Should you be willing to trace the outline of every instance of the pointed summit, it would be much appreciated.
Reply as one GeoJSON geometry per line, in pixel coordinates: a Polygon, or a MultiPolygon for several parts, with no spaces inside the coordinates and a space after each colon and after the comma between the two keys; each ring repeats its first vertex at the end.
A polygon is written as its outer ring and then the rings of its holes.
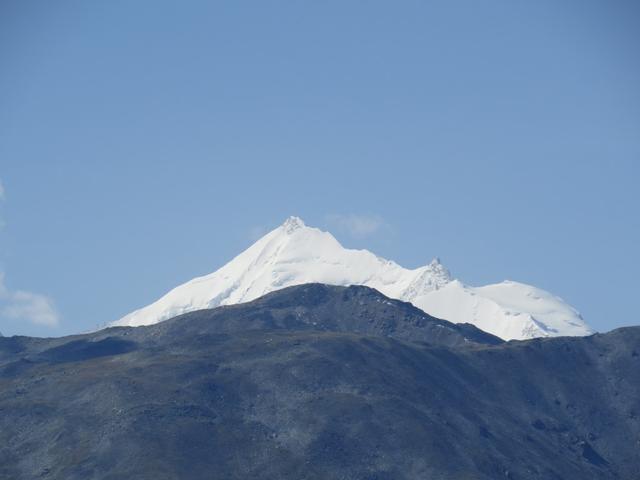
{"type": "Polygon", "coordinates": [[[439,280],[438,286],[442,286],[447,283],[453,280],[453,278],[450,273],[448,269],[442,264],[439,257],[434,257],[432,261],[426,267],[429,272],[431,272],[432,276],[439,280]]]}
{"type": "Polygon", "coordinates": [[[296,216],[289,216],[282,225],[283,230],[284,229],[285,233],[290,234],[297,230],[305,227],[306,226],[302,219],[296,216]]]}

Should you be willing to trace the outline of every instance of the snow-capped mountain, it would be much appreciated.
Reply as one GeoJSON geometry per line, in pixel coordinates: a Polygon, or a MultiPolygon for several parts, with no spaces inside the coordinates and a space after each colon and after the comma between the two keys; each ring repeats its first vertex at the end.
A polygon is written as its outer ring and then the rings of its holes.
{"type": "Polygon", "coordinates": [[[345,249],[330,233],[306,226],[298,217],[290,217],[280,226],[263,237],[224,266],[211,274],[196,278],[177,287],[155,302],[131,313],[111,325],[136,326],[153,324],[190,311],[250,301],[272,291],[289,286],[313,282],[337,285],[363,285],[371,287],[390,297],[410,302],[431,315],[458,323],[467,322],[504,339],[523,339],[536,337],[570,335],[578,336],[593,333],[576,310],[559,298],[547,292],[525,284],[510,281],[479,287],[472,287],[452,278],[447,269],[436,259],[427,265],[416,269],[406,269],[392,261],[381,258],[366,250],[345,249]]]}

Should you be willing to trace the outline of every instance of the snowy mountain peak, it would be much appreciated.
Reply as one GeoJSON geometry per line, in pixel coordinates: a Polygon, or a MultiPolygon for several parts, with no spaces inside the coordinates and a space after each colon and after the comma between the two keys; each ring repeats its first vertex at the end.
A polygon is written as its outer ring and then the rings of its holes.
{"type": "Polygon", "coordinates": [[[453,278],[447,268],[443,266],[441,262],[439,257],[435,257],[426,268],[428,269],[432,276],[438,279],[438,283],[443,284],[450,282],[453,278]]]}
{"type": "Polygon", "coordinates": [[[488,332],[506,339],[519,339],[543,336],[570,335],[584,335],[592,333],[577,311],[558,298],[540,289],[515,282],[508,282],[482,287],[470,287],[454,279],[438,258],[434,258],[428,265],[414,269],[406,269],[394,262],[377,256],[366,250],[345,249],[330,233],[306,225],[300,218],[291,216],[279,227],[270,232],[218,270],[180,285],[155,302],[116,321],[113,325],[135,326],[153,324],[193,310],[246,302],[278,289],[305,283],[322,283],[334,285],[363,285],[371,287],[390,297],[410,302],[431,315],[458,323],[471,323],[488,332]]]}
{"type": "Polygon", "coordinates": [[[290,234],[294,232],[299,229],[303,228],[306,226],[302,219],[296,216],[289,216],[282,225],[282,227],[285,233],[290,234]]]}

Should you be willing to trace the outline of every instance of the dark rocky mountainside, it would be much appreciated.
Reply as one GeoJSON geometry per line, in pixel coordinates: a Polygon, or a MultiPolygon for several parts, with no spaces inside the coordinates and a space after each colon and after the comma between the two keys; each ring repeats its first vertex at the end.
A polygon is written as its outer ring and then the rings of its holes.
{"type": "Polygon", "coordinates": [[[506,343],[469,325],[455,325],[429,316],[408,304],[389,299],[367,287],[334,287],[312,284],[280,290],[247,304],[193,312],[150,327],[112,328],[85,335],[53,339],[20,337],[0,338],[0,478],[15,479],[493,479],[638,479],[640,470],[640,326],[587,337],[543,339],[506,343]]]}

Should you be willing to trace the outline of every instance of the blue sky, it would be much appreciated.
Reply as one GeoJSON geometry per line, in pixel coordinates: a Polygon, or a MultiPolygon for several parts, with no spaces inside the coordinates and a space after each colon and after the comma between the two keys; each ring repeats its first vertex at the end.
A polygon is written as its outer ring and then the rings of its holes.
{"type": "Polygon", "coordinates": [[[455,276],[472,285],[511,279],[531,283],[559,295],[578,308],[593,327],[600,330],[640,323],[636,299],[640,240],[640,6],[634,1],[346,1],[304,2],[51,1],[8,0],[0,6],[0,263],[0,331],[5,334],[60,335],[88,329],[149,303],[180,282],[215,269],[248,246],[256,235],[278,225],[289,215],[300,215],[308,224],[330,229],[345,246],[368,249],[411,268],[439,256],[455,276]]]}

